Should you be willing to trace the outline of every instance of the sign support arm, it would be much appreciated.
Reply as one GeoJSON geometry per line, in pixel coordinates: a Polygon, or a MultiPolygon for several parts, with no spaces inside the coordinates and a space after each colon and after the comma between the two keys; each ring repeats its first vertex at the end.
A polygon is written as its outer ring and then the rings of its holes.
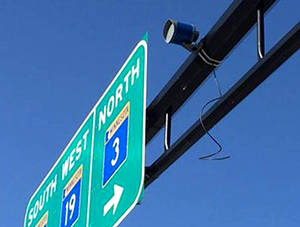
{"type": "MultiPolygon", "coordinates": [[[[156,97],[147,108],[146,135],[146,144],[151,140],[164,125],[165,121],[165,115],[161,113],[166,113],[167,109],[172,106],[171,116],[175,113],[206,79],[215,67],[208,65],[199,57],[197,52],[189,54],[189,56],[156,97]]],[[[262,12],[265,13],[278,0],[234,0],[228,8],[204,38],[201,42],[207,54],[212,58],[222,61],[257,22],[257,8],[259,3],[263,2],[262,12]]]]}
{"type": "MultiPolygon", "coordinates": [[[[233,109],[257,87],[275,71],[279,67],[300,48],[300,21],[291,30],[291,31],[282,38],[267,54],[264,58],[259,61],[225,94],[223,99],[219,101],[208,110],[203,117],[203,121],[209,131],[214,125],[215,125],[233,109]]],[[[162,155],[150,166],[146,170],[145,187],[147,187],[167,169],[203,136],[205,135],[205,131],[202,127],[200,121],[198,120],[170,147],[169,152],[162,155]]]]}

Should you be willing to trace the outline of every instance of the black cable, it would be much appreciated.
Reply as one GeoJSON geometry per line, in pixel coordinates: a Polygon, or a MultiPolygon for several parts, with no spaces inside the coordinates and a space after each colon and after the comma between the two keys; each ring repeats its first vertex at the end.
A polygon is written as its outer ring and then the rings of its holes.
{"type": "Polygon", "coordinates": [[[201,125],[205,132],[211,139],[219,148],[219,150],[213,153],[206,156],[199,157],[200,160],[224,160],[230,158],[230,156],[220,157],[215,158],[214,156],[218,155],[222,150],[223,149],[221,145],[209,132],[204,125],[203,120],[203,113],[206,107],[210,104],[214,102],[218,101],[223,98],[219,82],[216,75],[215,70],[213,70],[214,79],[217,87],[218,88],[219,96],[218,98],[215,98],[211,100],[204,105],[201,110],[200,121],[201,125]]]}

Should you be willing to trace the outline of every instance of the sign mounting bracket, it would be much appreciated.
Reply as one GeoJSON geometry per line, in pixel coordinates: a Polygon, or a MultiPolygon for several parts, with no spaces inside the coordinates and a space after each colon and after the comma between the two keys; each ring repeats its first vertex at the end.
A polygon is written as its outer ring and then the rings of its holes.
{"type": "Polygon", "coordinates": [[[172,107],[169,107],[166,112],[165,117],[165,125],[164,142],[164,149],[165,153],[167,152],[170,146],[171,140],[171,133],[172,117],[172,107]]]}
{"type": "Polygon", "coordinates": [[[264,57],[265,53],[265,39],[264,24],[264,20],[263,1],[258,5],[257,10],[257,44],[258,60],[262,59],[264,57]]]}

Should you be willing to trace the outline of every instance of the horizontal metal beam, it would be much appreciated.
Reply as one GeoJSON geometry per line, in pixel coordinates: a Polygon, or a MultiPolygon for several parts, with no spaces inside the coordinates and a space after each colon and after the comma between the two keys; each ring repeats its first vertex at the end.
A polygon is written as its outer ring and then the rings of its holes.
{"type": "MultiPolygon", "coordinates": [[[[224,95],[222,99],[215,104],[204,114],[203,119],[204,124],[207,129],[211,129],[216,124],[233,109],[246,97],[267,78],[279,67],[293,54],[300,48],[300,21],[295,27],[270,50],[264,58],[259,61],[224,95]]],[[[171,146],[168,153],[165,153],[156,160],[151,166],[146,169],[145,187],[149,186],[161,174],[183,154],[198,140],[205,134],[205,130],[203,129],[199,120],[198,120],[171,146]]]]}
{"type": "MultiPolygon", "coordinates": [[[[205,80],[210,74],[214,68],[214,67],[208,65],[199,57],[197,53],[192,53],[189,56],[161,91],[147,108],[146,137],[146,144],[150,141],[163,126],[165,121],[165,114],[170,107],[172,108],[171,116],[175,113],[194,92],[205,80]]],[[[266,12],[277,0],[235,0],[229,7],[208,33],[202,40],[201,43],[205,52],[212,58],[222,61],[255,24],[257,20],[257,7],[260,2],[263,1],[264,5],[263,11],[266,12]]]]}

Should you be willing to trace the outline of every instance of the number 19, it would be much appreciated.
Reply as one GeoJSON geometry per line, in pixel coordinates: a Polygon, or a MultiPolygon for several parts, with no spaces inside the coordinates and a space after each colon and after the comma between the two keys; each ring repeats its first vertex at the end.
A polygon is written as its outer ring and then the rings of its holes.
{"type": "Polygon", "coordinates": [[[66,213],[65,220],[65,226],[67,226],[68,222],[68,220],[71,220],[73,216],[76,202],[76,196],[74,193],[71,197],[70,201],[66,203],[65,210],[66,208],[66,212],[65,215],[66,213]]]}

